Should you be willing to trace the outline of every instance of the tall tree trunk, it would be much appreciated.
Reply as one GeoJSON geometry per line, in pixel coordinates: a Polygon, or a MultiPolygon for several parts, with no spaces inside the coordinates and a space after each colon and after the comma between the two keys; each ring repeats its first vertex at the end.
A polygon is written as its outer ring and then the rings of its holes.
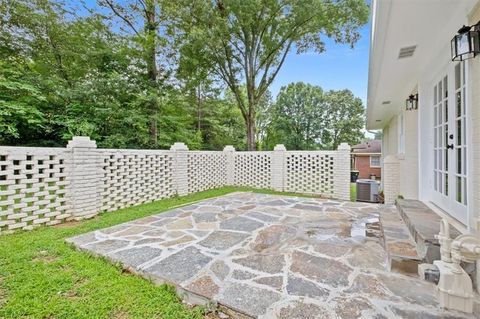
{"type": "MultiPolygon", "coordinates": [[[[246,118],[247,136],[247,151],[256,151],[256,113],[257,101],[255,98],[255,90],[253,84],[255,79],[251,80],[247,80],[247,91],[248,109],[248,113],[246,118]]],[[[249,78],[249,75],[247,71],[247,78],[249,78]]]]}
{"type": "Polygon", "coordinates": [[[156,59],[156,38],[157,34],[156,7],[156,0],[147,0],[145,10],[146,19],[145,23],[146,43],[145,57],[147,65],[148,77],[151,81],[156,81],[158,75],[156,59]]]}
{"type": "Polygon", "coordinates": [[[196,99],[197,97],[197,132],[201,132],[201,115],[202,117],[201,110],[201,106],[202,108],[201,101],[201,85],[200,83],[196,89],[197,93],[196,99]]]}
{"type": "MultiPolygon", "coordinates": [[[[147,66],[147,74],[152,86],[157,86],[157,81],[158,73],[156,59],[156,38],[157,34],[156,9],[156,0],[147,0],[145,8],[145,34],[146,38],[145,55],[145,59],[147,66]]],[[[158,126],[156,117],[157,115],[159,106],[158,101],[154,101],[151,105],[150,116],[150,134],[152,146],[156,147],[158,144],[158,126]]]]}
{"type": "Polygon", "coordinates": [[[256,142],[255,138],[256,128],[255,121],[255,117],[251,115],[250,114],[247,118],[246,124],[247,130],[247,150],[250,151],[255,151],[256,149],[256,142]]]}

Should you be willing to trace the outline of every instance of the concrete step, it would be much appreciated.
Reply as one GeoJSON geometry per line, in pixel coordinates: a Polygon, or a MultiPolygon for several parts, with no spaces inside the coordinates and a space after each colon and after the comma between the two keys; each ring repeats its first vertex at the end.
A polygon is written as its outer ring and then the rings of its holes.
{"type": "Polygon", "coordinates": [[[397,209],[393,205],[392,207],[383,209],[380,214],[380,220],[382,227],[385,248],[388,256],[388,264],[389,270],[412,275],[418,275],[418,266],[421,262],[421,259],[417,251],[415,242],[408,228],[402,219],[397,209]]]}
{"type": "MultiPolygon", "coordinates": [[[[403,219],[416,243],[418,253],[422,260],[422,262],[429,263],[433,263],[434,260],[440,259],[440,247],[438,241],[435,237],[439,232],[442,218],[420,201],[414,200],[398,199],[396,205],[402,219],[403,219]]],[[[461,234],[454,228],[450,225],[450,232],[451,238],[455,238],[461,234]]]]}

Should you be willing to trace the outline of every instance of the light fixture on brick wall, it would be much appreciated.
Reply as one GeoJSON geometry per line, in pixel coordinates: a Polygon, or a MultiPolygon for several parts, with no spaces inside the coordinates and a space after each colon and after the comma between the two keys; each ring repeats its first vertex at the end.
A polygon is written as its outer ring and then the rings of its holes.
{"type": "Polygon", "coordinates": [[[452,61],[463,61],[474,57],[480,53],[480,21],[476,25],[468,26],[464,26],[458,30],[458,34],[453,37],[451,41],[451,55],[452,61]]]}
{"type": "Polygon", "coordinates": [[[411,94],[406,100],[406,110],[408,111],[417,110],[418,108],[418,94],[411,94]]]}

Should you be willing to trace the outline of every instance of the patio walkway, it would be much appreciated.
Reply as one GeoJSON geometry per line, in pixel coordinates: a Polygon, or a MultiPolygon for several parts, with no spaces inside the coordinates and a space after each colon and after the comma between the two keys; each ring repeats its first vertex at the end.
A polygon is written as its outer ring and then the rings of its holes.
{"type": "MultiPolygon", "coordinates": [[[[460,313],[440,310],[434,294],[434,285],[415,278],[388,272],[386,268],[386,255],[378,216],[382,213],[379,206],[373,204],[340,202],[329,200],[246,193],[235,193],[229,195],[204,201],[156,215],[75,237],[67,240],[79,248],[121,263],[128,269],[160,283],[167,282],[176,286],[181,295],[189,302],[200,303],[213,302],[244,315],[263,318],[471,318],[460,313]]],[[[388,211],[394,207],[383,207],[388,211]]]]}

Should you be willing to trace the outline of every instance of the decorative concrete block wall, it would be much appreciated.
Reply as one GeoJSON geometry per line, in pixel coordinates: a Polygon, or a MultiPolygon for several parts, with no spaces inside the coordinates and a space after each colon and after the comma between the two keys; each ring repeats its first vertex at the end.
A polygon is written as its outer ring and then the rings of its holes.
{"type": "Polygon", "coordinates": [[[193,151],[189,151],[187,157],[188,158],[187,167],[188,193],[193,193],[210,189],[217,188],[227,185],[227,154],[224,152],[217,152],[193,151]]]}
{"type": "Polygon", "coordinates": [[[145,203],[170,197],[174,195],[174,153],[169,151],[147,150],[149,151],[135,150],[130,150],[100,149],[98,152],[100,158],[99,181],[100,211],[112,211],[133,205],[145,203]]]}
{"type": "Polygon", "coordinates": [[[267,189],[272,188],[272,152],[235,152],[234,157],[234,175],[233,177],[235,186],[245,186],[263,189],[267,189]]]}
{"type": "Polygon", "coordinates": [[[57,224],[72,216],[72,200],[69,188],[70,181],[67,177],[67,165],[70,153],[67,149],[60,148],[0,147],[0,233],[5,230],[26,229],[31,229],[39,225],[52,225],[57,224]]]}
{"type": "Polygon", "coordinates": [[[313,194],[319,194],[333,196],[334,194],[334,168],[335,152],[313,151],[309,152],[305,151],[301,152],[297,151],[298,152],[287,152],[285,162],[285,190],[289,192],[293,192],[313,194]]]}
{"type": "Polygon", "coordinates": [[[287,151],[283,145],[277,145],[272,152],[236,152],[232,146],[226,146],[223,151],[190,151],[184,143],[176,143],[168,150],[98,149],[95,142],[86,137],[74,137],[65,148],[0,147],[0,233],[21,229],[31,229],[40,225],[52,225],[67,220],[78,220],[92,217],[103,211],[111,211],[175,196],[188,194],[229,185],[241,186],[320,195],[345,200],[350,198],[350,147],[343,143],[337,151],[287,151]]]}

